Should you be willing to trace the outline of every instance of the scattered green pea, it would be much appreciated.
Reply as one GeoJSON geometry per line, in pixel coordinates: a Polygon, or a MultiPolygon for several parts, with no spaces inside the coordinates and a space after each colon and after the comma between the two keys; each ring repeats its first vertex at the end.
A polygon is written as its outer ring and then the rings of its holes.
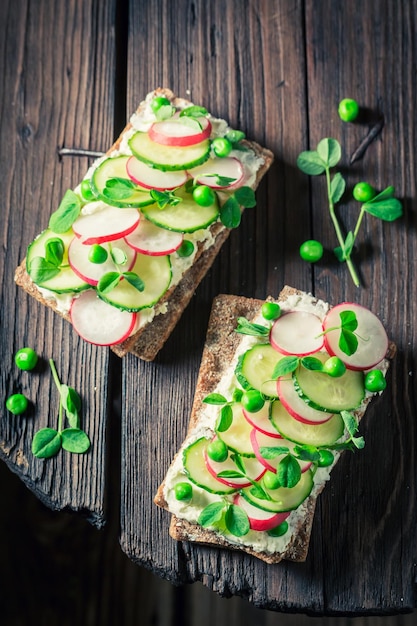
{"type": "Polygon", "coordinates": [[[263,317],[267,320],[275,320],[279,318],[281,314],[281,309],[279,305],[279,304],[271,302],[266,302],[262,305],[261,312],[263,317]]]}
{"type": "Polygon", "coordinates": [[[285,521],[280,524],[274,528],[266,532],[271,536],[274,537],[278,537],[283,535],[287,532],[288,528],[288,522],[285,521]]]}
{"type": "Polygon", "coordinates": [[[212,148],[216,156],[223,158],[228,156],[232,150],[233,147],[231,142],[225,137],[216,137],[212,142],[212,148]]]}
{"type": "Polygon", "coordinates": [[[17,351],[14,358],[16,364],[18,368],[22,370],[27,371],[34,369],[38,361],[38,356],[33,348],[26,347],[17,351]]]}
{"type": "Polygon", "coordinates": [[[365,376],[365,387],[368,391],[373,392],[378,392],[383,391],[386,387],[387,383],[385,378],[381,370],[376,369],[368,372],[365,376]]]}
{"type": "Polygon", "coordinates": [[[324,449],[319,451],[320,457],[317,463],[319,467],[325,467],[329,466],[333,463],[334,459],[334,454],[329,450],[324,449]]]}
{"type": "Polygon", "coordinates": [[[20,415],[24,413],[27,409],[28,405],[28,399],[22,394],[18,393],[10,396],[6,401],[6,409],[14,415],[20,415]]]}
{"type": "Polygon", "coordinates": [[[193,191],[193,198],[195,202],[201,206],[205,207],[210,206],[214,203],[216,198],[215,193],[211,188],[205,185],[197,185],[193,191]]]}
{"type": "Polygon", "coordinates": [[[211,460],[218,462],[223,462],[227,459],[228,455],[228,448],[226,444],[220,439],[215,439],[207,445],[207,454],[211,460]]]}
{"type": "Polygon", "coordinates": [[[195,247],[193,243],[189,240],[184,239],[184,240],[180,247],[177,251],[178,256],[182,258],[189,257],[194,251],[195,247]]]}
{"type": "Polygon", "coordinates": [[[342,376],[346,371],[346,366],[340,358],[336,356],[333,356],[328,358],[323,365],[323,371],[332,377],[336,378],[342,376]]]}
{"type": "Polygon", "coordinates": [[[99,244],[92,244],[89,252],[88,257],[89,261],[95,264],[102,264],[107,260],[108,256],[108,252],[104,247],[99,244]]]}
{"type": "Polygon", "coordinates": [[[80,189],[82,198],[87,201],[91,201],[95,199],[95,197],[92,191],[90,183],[90,180],[86,179],[84,179],[81,183],[80,189]]]}
{"type": "Polygon", "coordinates": [[[280,482],[278,478],[277,474],[269,470],[267,470],[264,475],[262,480],[263,480],[264,487],[267,489],[272,489],[272,490],[276,489],[280,486],[280,482]]]}
{"type": "Polygon", "coordinates": [[[338,113],[341,120],[347,122],[352,122],[358,117],[359,111],[359,106],[356,100],[350,98],[346,98],[341,100],[338,106],[338,113]]]}
{"type": "Polygon", "coordinates": [[[176,499],[182,501],[186,501],[191,500],[192,496],[192,487],[190,483],[186,482],[180,482],[175,485],[174,490],[176,499]]]}
{"type": "Polygon", "coordinates": [[[323,246],[319,241],[315,240],[306,240],[300,247],[299,252],[302,259],[308,262],[313,263],[317,262],[322,258],[323,254],[323,246]]]}
{"type": "Polygon", "coordinates": [[[373,186],[366,182],[359,182],[354,186],[353,191],[353,195],[354,199],[358,201],[363,203],[368,201],[372,199],[376,195],[376,191],[373,186]]]}
{"type": "Polygon", "coordinates": [[[243,408],[250,412],[254,413],[260,411],[264,405],[265,401],[260,391],[254,389],[250,389],[243,392],[241,399],[241,404],[243,408]]]}

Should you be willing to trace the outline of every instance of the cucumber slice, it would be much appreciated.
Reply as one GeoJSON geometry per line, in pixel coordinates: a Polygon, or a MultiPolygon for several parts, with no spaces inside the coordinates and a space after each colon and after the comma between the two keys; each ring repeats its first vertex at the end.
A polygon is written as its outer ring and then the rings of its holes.
{"type": "Polygon", "coordinates": [[[206,139],[199,143],[191,146],[183,147],[163,145],[152,141],[147,133],[138,131],[130,139],[128,143],[134,155],[140,160],[154,168],[164,171],[187,170],[203,163],[209,158],[210,152],[210,140],[206,139]]]}
{"type": "Polygon", "coordinates": [[[247,420],[244,415],[243,410],[240,404],[235,404],[232,406],[233,420],[231,425],[225,432],[217,432],[218,437],[224,441],[229,449],[245,457],[253,457],[255,456],[250,437],[253,427],[247,420]]]}
{"type": "Polygon", "coordinates": [[[138,253],[134,264],[130,271],[135,273],[141,278],[145,285],[144,291],[140,292],[126,280],[122,279],[116,287],[108,293],[98,295],[105,301],[122,310],[134,312],[154,305],[163,295],[167,290],[170,284],[172,275],[171,264],[169,256],[155,256],[143,255],[138,253]]]}
{"type": "Polygon", "coordinates": [[[242,496],[253,505],[260,509],[276,513],[294,510],[310,495],[313,487],[313,474],[310,469],[301,474],[300,482],[292,488],[281,487],[271,490],[265,489],[271,500],[262,499],[255,496],[251,491],[252,487],[248,487],[241,490],[242,496]]]}
{"type": "Polygon", "coordinates": [[[218,494],[225,494],[234,493],[238,489],[226,485],[217,480],[207,469],[205,461],[205,451],[209,441],[203,437],[190,444],[183,452],[183,464],[184,470],[191,482],[211,493],[218,494]]]}
{"type": "Polygon", "coordinates": [[[260,391],[267,397],[278,397],[276,380],[272,380],[272,374],[277,362],[285,356],[280,354],[268,343],[263,344],[257,344],[245,352],[239,359],[235,372],[236,377],[243,388],[247,389],[252,387],[260,391]]]}
{"type": "MultiPolygon", "coordinates": [[[[365,395],[364,378],[362,371],[347,370],[341,377],[333,377],[323,372],[307,369],[300,365],[293,375],[294,385],[298,393],[307,404],[321,411],[334,412],[339,412],[343,410],[352,410],[357,408],[362,402],[365,395]]],[[[329,358],[329,354],[321,352],[313,355],[323,363],[329,358]]]]}
{"type": "Polygon", "coordinates": [[[116,178],[121,178],[131,181],[126,169],[129,156],[117,156],[106,159],[97,167],[93,173],[90,183],[91,188],[95,196],[99,199],[110,205],[121,208],[139,208],[154,203],[154,199],[151,196],[149,190],[140,188],[132,189],[132,194],[127,198],[116,199],[110,198],[105,192],[106,184],[109,179],[116,178]]]}
{"type": "Polygon", "coordinates": [[[333,444],[344,434],[344,423],[342,417],[337,413],[332,416],[329,420],[323,423],[313,425],[304,423],[292,417],[285,409],[280,401],[276,401],[272,404],[271,411],[271,420],[273,424],[283,437],[291,441],[302,444],[307,444],[315,446],[328,446],[333,444]]]}
{"type": "Polygon", "coordinates": [[[41,233],[28,247],[26,259],[26,268],[29,275],[31,275],[31,264],[34,258],[39,257],[45,257],[45,247],[48,240],[54,238],[58,238],[63,241],[65,249],[62,264],[62,268],[56,276],[44,281],[36,281],[38,287],[44,288],[57,293],[77,293],[85,290],[89,288],[88,283],[75,274],[75,273],[69,265],[68,256],[68,249],[70,244],[74,237],[72,229],[63,234],[58,235],[48,228],[41,233]]]}
{"type": "Polygon", "coordinates": [[[183,233],[187,232],[189,233],[206,228],[218,218],[219,208],[217,200],[211,206],[205,207],[198,205],[193,199],[191,194],[186,192],[184,188],[179,188],[175,194],[182,200],[176,205],[170,205],[163,209],[161,209],[156,205],[142,208],[142,211],[146,218],[158,226],[170,230],[183,233]]]}

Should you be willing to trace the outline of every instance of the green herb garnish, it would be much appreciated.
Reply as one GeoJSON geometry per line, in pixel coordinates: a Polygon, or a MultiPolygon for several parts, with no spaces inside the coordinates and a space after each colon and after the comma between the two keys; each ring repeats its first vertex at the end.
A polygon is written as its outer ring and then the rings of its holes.
{"type": "Polygon", "coordinates": [[[49,228],[55,233],[62,234],[68,231],[81,212],[81,202],[78,196],[70,189],[68,189],[65,194],[57,210],[50,215],[49,228]]]}

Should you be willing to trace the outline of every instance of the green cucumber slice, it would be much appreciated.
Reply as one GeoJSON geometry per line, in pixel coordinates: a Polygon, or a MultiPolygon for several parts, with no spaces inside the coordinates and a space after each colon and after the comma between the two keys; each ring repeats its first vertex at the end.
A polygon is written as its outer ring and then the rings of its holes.
{"type": "Polygon", "coordinates": [[[182,187],[178,189],[175,193],[181,200],[177,205],[170,205],[163,209],[161,209],[156,205],[145,207],[141,210],[146,218],[158,226],[170,230],[183,233],[187,232],[189,233],[206,228],[218,219],[219,209],[217,200],[210,206],[206,207],[198,205],[193,199],[191,194],[182,187]]]}
{"type": "Polygon", "coordinates": [[[134,264],[130,271],[137,274],[141,278],[145,285],[144,291],[140,292],[126,280],[122,279],[115,288],[105,294],[98,294],[103,300],[122,310],[133,312],[152,306],[162,297],[167,290],[170,284],[172,275],[170,257],[168,256],[157,256],[143,255],[138,253],[134,264]]]}
{"type": "Polygon", "coordinates": [[[95,196],[107,204],[121,208],[139,208],[154,203],[154,200],[147,189],[141,189],[138,185],[132,190],[132,194],[127,198],[110,198],[105,192],[106,184],[109,179],[116,178],[121,178],[131,181],[127,173],[126,166],[129,156],[119,156],[115,157],[110,157],[104,160],[94,171],[90,183],[91,188],[95,196]]]}
{"type": "Polygon", "coordinates": [[[218,437],[224,441],[230,450],[246,457],[253,457],[255,456],[250,437],[253,427],[244,416],[242,408],[240,404],[232,404],[233,419],[231,425],[226,431],[221,432],[217,432],[218,437]]]}
{"type": "Polygon", "coordinates": [[[248,487],[241,490],[242,496],[253,505],[263,510],[274,512],[284,512],[294,510],[310,495],[313,487],[313,474],[310,469],[301,474],[300,482],[291,488],[280,487],[276,489],[265,489],[266,493],[270,496],[271,500],[263,499],[257,497],[252,492],[252,487],[248,487]]]}
{"type": "Polygon", "coordinates": [[[235,373],[237,379],[244,389],[253,388],[258,390],[268,397],[278,397],[276,380],[272,380],[272,373],[278,361],[284,356],[277,352],[268,342],[264,344],[258,344],[249,349],[239,358],[235,373]]]}
{"type": "MultiPolygon", "coordinates": [[[[307,369],[300,365],[293,375],[294,385],[298,393],[306,403],[316,409],[329,412],[339,412],[343,410],[352,410],[357,408],[362,402],[365,395],[364,376],[362,372],[347,369],[345,373],[339,377],[333,377],[323,372],[307,369]]],[[[323,363],[329,358],[329,354],[321,352],[313,355],[323,363]]]]}
{"type": "Polygon", "coordinates": [[[216,479],[207,469],[205,461],[205,449],[210,441],[203,437],[197,440],[184,449],[183,454],[183,464],[184,470],[190,481],[196,485],[211,493],[218,494],[227,494],[237,492],[236,488],[229,487],[216,479]]]}
{"type": "Polygon", "coordinates": [[[270,417],[272,423],[278,431],[284,438],[297,443],[318,446],[328,446],[334,444],[337,440],[341,438],[344,432],[344,423],[340,414],[336,413],[327,421],[323,423],[313,425],[304,423],[296,419],[289,414],[279,400],[272,403],[270,417]]]}
{"type": "Polygon", "coordinates": [[[34,258],[39,257],[45,258],[45,247],[48,240],[58,238],[63,241],[65,249],[62,264],[62,268],[56,276],[44,281],[36,281],[37,286],[59,294],[70,293],[78,293],[92,287],[77,276],[69,265],[68,258],[68,247],[74,236],[72,229],[62,234],[58,235],[48,228],[41,233],[28,247],[26,259],[26,268],[30,277],[31,273],[31,264],[34,258]]]}
{"type": "Polygon", "coordinates": [[[164,171],[187,170],[203,163],[209,158],[210,152],[210,140],[207,139],[197,144],[185,147],[169,146],[157,143],[151,140],[148,134],[143,132],[138,131],[129,140],[129,145],[133,153],[137,158],[150,166],[164,171]]]}

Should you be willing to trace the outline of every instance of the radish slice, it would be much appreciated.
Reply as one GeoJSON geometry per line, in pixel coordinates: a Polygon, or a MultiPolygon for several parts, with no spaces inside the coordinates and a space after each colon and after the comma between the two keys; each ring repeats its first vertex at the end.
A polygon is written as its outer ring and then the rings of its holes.
{"type": "MultiPolygon", "coordinates": [[[[101,277],[107,272],[114,271],[115,267],[114,262],[111,260],[110,253],[106,262],[100,264],[94,263],[89,260],[89,254],[92,247],[83,243],[81,239],[74,237],[71,242],[68,249],[68,260],[71,267],[75,274],[91,285],[97,285],[101,277]]],[[[126,262],[123,268],[128,272],[133,266],[136,259],[136,251],[128,245],[124,239],[113,241],[111,246],[120,249],[126,254],[126,262]]],[[[104,247],[109,251],[109,245],[103,244],[104,247]]]]}
{"type": "Polygon", "coordinates": [[[323,325],[325,331],[329,331],[324,335],[324,342],[327,352],[332,355],[339,357],[345,364],[349,368],[355,370],[363,370],[370,369],[381,362],[387,353],[389,341],[385,330],[381,322],[376,315],[366,308],[360,305],[352,303],[342,303],[332,308],[326,316],[323,325]],[[341,323],[340,314],[346,311],[354,311],[358,324],[355,334],[358,340],[358,347],[355,353],[350,356],[346,355],[339,347],[340,330],[339,328],[341,323]],[[335,327],[336,330],[327,330],[335,327]]]}
{"type": "Polygon", "coordinates": [[[137,228],[125,237],[125,242],[135,250],[143,254],[154,256],[168,255],[176,251],[181,245],[183,241],[183,234],[178,232],[168,230],[157,226],[145,219],[141,219],[137,228]]]}
{"type": "Polygon", "coordinates": [[[257,531],[268,531],[284,522],[290,514],[290,512],[278,513],[272,513],[268,511],[265,511],[249,503],[240,493],[234,495],[233,503],[238,506],[239,506],[247,513],[251,529],[257,531]]]}
{"type": "Polygon", "coordinates": [[[193,179],[197,179],[199,183],[217,189],[221,189],[237,185],[241,182],[244,176],[244,172],[242,164],[236,157],[226,157],[222,158],[216,157],[212,159],[208,159],[204,164],[189,170],[188,173],[193,179]],[[218,183],[217,175],[218,176],[224,177],[232,179],[229,183],[225,184],[218,183]]]}
{"type": "Polygon", "coordinates": [[[289,413],[295,419],[303,423],[313,425],[327,422],[333,415],[329,413],[316,409],[308,405],[298,394],[293,383],[292,377],[280,377],[277,382],[277,388],[279,397],[281,404],[281,409],[289,413]]]}
{"type": "MultiPolygon", "coordinates": [[[[265,468],[275,473],[280,462],[288,453],[286,452],[281,453],[273,458],[264,458],[261,453],[261,448],[268,448],[285,447],[289,449],[289,452],[292,452],[296,444],[285,439],[277,440],[277,439],[253,429],[251,436],[251,441],[256,457],[265,468]]],[[[303,461],[299,461],[301,472],[305,472],[311,467],[312,463],[311,461],[303,461]]]]}
{"type": "Polygon", "coordinates": [[[70,313],[71,321],[75,330],[82,338],[91,343],[96,345],[105,346],[117,344],[122,342],[129,337],[135,327],[137,319],[137,313],[122,311],[110,305],[99,299],[94,290],[88,290],[81,293],[79,297],[74,299],[71,306],[70,313]]]}
{"type": "Polygon", "coordinates": [[[89,214],[83,214],[78,217],[73,224],[72,228],[76,236],[80,238],[84,244],[88,244],[101,243],[121,239],[137,227],[140,219],[140,214],[138,210],[133,208],[124,208],[122,209],[103,204],[102,209],[89,214]]]}
{"type": "Polygon", "coordinates": [[[207,117],[203,117],[195,118],[199,124],[192,125],[183,120],[178,114],[169,119],[153,123],[149,129],[148,134],[151,140],[159,144],[170,146],[185,147],[197,144],[209,138],[211,133],[211,124],[207,117]]]}
{"type": "Polygon", "coordinates": [[[187,180],[188,176],[184,170],[172,171],[164,171],[153,168],[133,156],[128,159],[126,166],[126,171],[131,180],[135,183],[146,189],[166,190],[172,190],[183,185],[187,180]]]}
{"type": "Polygon", "coordinates": [[[314,314],[302,311],[292,311],[284,314],[275,321],[271,329],[270,336],[270,343],[277,351],[285,355],[306,356],[318,351],[323,347],[324,342],[322,322],[319,317],[314,314]]]}
{"type": "Polygon", "coordinates": [[[205,463],[208,471],[221,483],[234,488],[239,488],[249,486],[251,483],[248,477],[255,481],[260,480],[266,470],[265,466],[259,462],[260,461],[253,457],[244,458],[243,460],[247,477],[225,478],[217,476],[219,473],[225,471],[236,471],[237,469],[236,465],[229,455],[225,461],[219,462],[210,459],[205,450],[205,463]]]}
{"type": "Polygon", "coordinates": [[[269,418],[270,403],[266,402],[260,411],[253,413],[243,409],[243,413],[248,422],[256,429],[265,434],[278,439],[282,437],[278,431],[274,427],[269,418]]]}

